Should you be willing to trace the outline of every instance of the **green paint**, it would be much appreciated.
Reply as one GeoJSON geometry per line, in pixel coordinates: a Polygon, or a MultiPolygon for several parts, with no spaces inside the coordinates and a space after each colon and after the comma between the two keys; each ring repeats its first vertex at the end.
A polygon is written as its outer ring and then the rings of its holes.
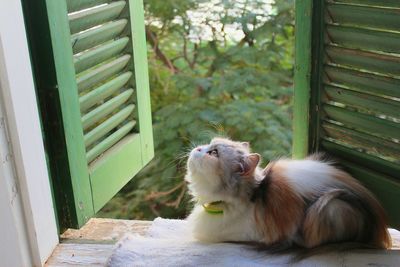
{"type": "Polygon", "coordinates": [[[324,70],[326,78],[324,83],[329,84],[339,84],[345,87],[349,87],[351,89],[368,93],[380,95],[385,95],[400,98],[400,90],[397,89],[400,88],[400,80],[394,78],[377,75],[376,74],[363,72],[346,68],[340,67],[325,66],[324,70]]]}
{"type": "Polygon", "coordinates": [[[395,228],[400,229],[400,215],[399,208],[398,204],[400,199],[400,184],[399,180],[395,180],[391,177],[383,175],[380,173],[374,171],[374,170],[351,163],[343,161],[342,163],[347,171],[362,182],[367,188],[373,192],[385,209],[388,216],[390,225],[395,228]]]}
{"type": "Polygon", "coordinates": [[[399,12],[396,8],[400,1],[362,0],[333,0],[331,1],[296,1],[296,58],[295,81],[294,134],[293,155],[298,158],[304,157],[307,153],[321,150],[333,156],[335,160],[345,165],[348,171],[369,187],[383,203],[391,219],[392,226],[400,227],[400,218],[397,205],[400,200],[400,171],[399,160],[400,146],[396,140],[400,140],[400,103],[392,97],[400,97],[399,61],[400,55],[400,35],[397,31],[400,25],[399,12]]]}
{"type": "Polygon", "coordinates": [[[394,117],[399,116],[400,102],[390,99],[354,91],[342,88],[330,86],[324,86],[324,90],[327,100],[333,101],[341,103],[367,111],[376,113],[377,114],[390,115],[394,117]]]}
{"type": "Polygon", "coordinates": [[[350,144],[354,147],[379,157],[383,157],[395,162],[399,162],[400,156],[400,145],[391,140],[384,139],[379,137],[342,126],[335,124],[327,122],[323,122],[322,127],[326,133],[326,135],[337,140],[339,140],[345,143],[350,144]]]}
{"type": "Polygon", "coordinates": [[[70,37],[66,5],[64,1],[47,0],[46,4],[50,30],[50,34],[53,52],[57,82],[63,126],[65,133],[65,141],[68,158],[68,162],[70,173],[70,178],[72,183],[73,199],[73,203],[75,207],[75,215],[71,215],[76,218],[76,224],[71,226],[77,227],[84,224],[94,213],[91,195],[91,189],[85,155],[85,148],[83,140],[83,133],[81,123],[81,117],[79,105],[79,99],[75,77],[75,73],[73,61],[72,50],[70,43],[70,37]]]}
{"type": "Polygon", "coordinates": [[[112,98],[99,106],[82,116],[82,123],[83,129],[86,129],[92,126],[100,121],[113,112],[114,112],[126,102],[133,93],[133,89],[129,89],[124,91],[118,95],[112,98]]]}
{"type": "Polygon", "coordinates": [[[399,41],[400,33],[388,32],[380,31],[355,27],[351,27],[338,25],[326,25],[327,33],[332,43],[351,48],[366,50],[376,50],[385,52],[390,53],[400,53],[400,48],[399,41]]]}
{"type": "Polygon", "coordinates": [[[400,8],[400,2],[397,0],[332,0],[332,2],[339,3],[353,4],[370,5],[376,7],[395,7],[400,8]]]}
{"type": "Polygon", "coordinates": [[[323,109],[329,117],[329,118],[354,128],[379,135],[389,139],[391,138],[400,139],[400,124],[389,120],[379,118],[372,115],[367,114],[359,112],[353,111],[349,109],[338,107],[332,105],[324,104],[323,109]]]}
{"type": "Polygon", "coordinates": [[[332,155],[337,159],[345,160],[374,170],[379,173],[392,177],[400,181],[400,165],[396,163],[386,161],[386,160],[367,154],[364,152],[358,151],[349,147],[335,143],[329,140],[322,140],[321,143],[322,149],[332,155]]]}
{"type": "Polygon", "coordinates": [[[86,147],[88,147],[100,139],[105,136],[113,129],[124,121],[132,113],[134,109],[134,105],[130,104],[112,116],[87,133],[84,137],[86,147]]]}
{"type": "Polygon", "coordinates": [[[118,1],[104,6],[98,7],[94,9],[88,9],[79,13],[75,13],[69,16],[69,21],[71,33],[76,33],[90,28],[94,26],[102,24],[102,23],[110,21],[118,17],[125,6],[127,2],[123,1],[118,1]]]}
{"type": "MultiPolygon", "coordinates": [[[[108,149],[118,142],[132,130],[136,123],[135,121],[130,121],[124,125],[100,142],[87,152],[87,158],[88,162],[90,162],[97,158],[99,156],[108,149]]],[[[139,152],[135,157],[141,156],[139,152]]],[[[118,192],[113,192],[113,194],[117,193],[118,192]]],[[[129,168],[129,166],[126,167],[129,168]]],[[[133,177],[128,177],[131,178],[133,177]]]]}
{"type": "MultiPolygon", "coordinates": [[[[24,4],[27,20],[31,50],[42,118],[45,131],[45,141],[60,226],[60,231],[68,227],[76,228],[81,226],[130,180],[153,156],[152,128],[145,39],[144,34],[143,4],[135,1],[135,8],[128,8],[124,1],[115,2],[110,5],[68,16],[66,2],[61,0],[46,0],[45,4],[36,5],[26,0],[24,4]],[[74,32],[115,17],[117,13],[123,18],[86,32],[70,34],[70,22],[74,32]],[[135,50],[132,50],[132,41],[125,29],[130,17],[135,17],[135,50]],[[78,55],[72,55],[102,43],[99,47],[78,55]],[[137,119],[139,123],[139,133],[133,133],[137,119]],[[124,6],[132,13],[121,12],[124,6]],[[133,79],[133,71],[138,78],[133,79]],[[100,105],[90,111],[96,104],[100,105]],[[137,116],[133,116],[136,108],[137,116]]],[[[70,11],[101,4],[101,0],[76,0],[67,2],[70,11]]]]}
{"type": "Polygon", "coordinates": [[[130,80],[132,76],[132,72],[129,71],[122,74],[98,87],[94,89],[88,93],[80,97],[80,102],[81,112],[83,113],[92,107],[99,102],[105,99],[113,94],[120,89],[130,80]]]}
{"type": "Polygon", "coordinates": [[[124,138],[121,142],[108,151],[101,157],[89,165],[90,174],[93,191],[93,197],[95,212],[99,211],[114,195],[118,191],[135,175],[143,168],[141,157],[137,156],[141,154],[141,145],[140,147],[141,138],[139,134],[130,134],[124,138]]]}
{"type": "Polygon", "coordinates": [[[77,74],[94,66],[119,54],[123,51],[129,41],[129,37],[124,37],[109,43],[107,43],[98,47],[74,56],[75,69],[77,74]]]}
{"type": "Polygon", "coordinates": [[[326,52],[325,63],[332,65],[333,64],[338,64],[348,68],[356,70],[361,69],[372,72],[378,72],[388,74],[386,75],[400,76],[400,57],[393,55],[388,55],[379,53],[363,51],[334,46],[326,46],[326,52]]]}
{"type": "Polygon", "coordinates": [[[327,20],[327,22],[331,22],[338,23],[342,25],[354,26],[369,27],[377,29],[381,28],[387,30],[399,31],[400,26],[400,10],[396,9],[380,8],[376,7],[360,6],[348,4],[341,4],[327,3],[327,10],[330,15],[327,20]]]}
{"type": "Polygon", "coordinates": [[[110,0],[66,0],[68,9],[68,12],[71,12],[80,10],[84,9],[98,5],[105,3],[110,2],[110,0]]]}
{"type": "Polygon", "coordinates": [[[139,122],[139,128],[141,140],[142,162],[143,167],[154,157],[153,136],[151,118],[150,95],[148,68],[147,57],[147,49],[145,35],[144,14],[143,1],[139,0],[129,0],[129,4],[131,17],[131,25],[133,40],[134,64],[136,84],[139,122]]]}
{"type": "Polygon", "coordinates": [[[123,31],[126,26],[128,22],[126,19],[119,20],[104,24],[102,26],[82,32],[71,35],[71,45],[73,46],[73,50],[74,54],[85,50],[117,37],[123,31]]]}
{"type": "Polygon", "coordinates": [[[79,91],[83,91],[111,77],[117,74],[126,67],[131,57],[130,55],[125,55],[106,63],[100,64],[97,66],[78,76],[76,80],[79,91]]]}
{"type": "Polygon", "coordinates": [[[308,154],[309,140],[308,142],[309,128],[310,85],[311,65],[311,32],[312,10],[312,0],[305,0],[303,1],[296,1],[296,14],[295,18],[296,22],[295,55],[295,66],[294,79],[295,83],[294,96],[294,109],[293,132],[293,158],[300,158],[304,157],[308,154]]]}

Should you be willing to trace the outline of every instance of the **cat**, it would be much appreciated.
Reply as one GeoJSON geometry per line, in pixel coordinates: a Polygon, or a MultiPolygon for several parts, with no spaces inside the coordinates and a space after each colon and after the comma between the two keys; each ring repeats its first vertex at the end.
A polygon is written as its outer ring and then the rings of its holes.
{"type": "Polygon", "coordinates": [[[310,249],[327,244],[345,242],[365,245],[369,247],[386,249],[391,247],[391,240],[387,230],[387,222],[384,210],[372,194],[353,177],[329,163],[312,156],[303,160],[280,159],[269,163],[264,169],[259,167],[260,155],[256,153],[251,153],[249,143],[245,142],[238,142],[223,138],[214,138],[210,144],[196,147],[190,153],[187,164],[187,172],[185,179],[188,183],[189,191],[196,204],[187,219],[196,239],[207,242],[245,242],[261,244],[267,247],[281,246],[287,248],[295,246],[306,249],[310,249]]]}

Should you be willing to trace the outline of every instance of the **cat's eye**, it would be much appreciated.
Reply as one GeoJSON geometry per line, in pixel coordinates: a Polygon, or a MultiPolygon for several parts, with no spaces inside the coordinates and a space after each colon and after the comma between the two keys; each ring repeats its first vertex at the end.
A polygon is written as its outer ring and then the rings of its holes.
{"type": "Polygon", "coordinates": [[[218,150],[216,149],[214,149],[209,151],[206,153],[212,156],[217,157],[218,157],[218,150]]]}

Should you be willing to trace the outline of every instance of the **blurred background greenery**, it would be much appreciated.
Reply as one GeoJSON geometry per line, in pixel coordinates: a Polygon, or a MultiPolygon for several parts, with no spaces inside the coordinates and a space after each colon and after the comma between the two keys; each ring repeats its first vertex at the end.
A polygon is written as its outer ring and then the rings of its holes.
{"type": "Polygon", "coordinates": [[[208,143],[213,136],[227,136],[235,140],[250,141],[253,150],[263,155],[263,167],[269,160],[282,156],[290,156],[291,142],[291,119],[294,36],[294,0],[145,0],[146,32],[147,37],[155,148],[155,157],[149,165],[135,177],[99,212],[98,217],[105,217],[135,219],[152,219],[158,216],[173,218],[184,218],[188,213],[191,204],[183,178],[185,173],[186,159],[187,152],[197,144],[208,143]]]}

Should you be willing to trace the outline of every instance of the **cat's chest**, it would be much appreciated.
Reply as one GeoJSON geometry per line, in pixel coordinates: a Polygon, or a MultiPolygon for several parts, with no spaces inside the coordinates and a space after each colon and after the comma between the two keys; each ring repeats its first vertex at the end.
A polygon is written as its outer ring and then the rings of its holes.
{"type": "Polygon", "coordinates": [[[188,218],[188,220],[193,230],[194,237],[202,241],[214,242],[233,241],[256,241],[260,239],[260,234],[257,232],[252,208],[240,210],[226,211],[222,214],[211,214],[205,211],[202,206],[196,206],[188,218]]]}

